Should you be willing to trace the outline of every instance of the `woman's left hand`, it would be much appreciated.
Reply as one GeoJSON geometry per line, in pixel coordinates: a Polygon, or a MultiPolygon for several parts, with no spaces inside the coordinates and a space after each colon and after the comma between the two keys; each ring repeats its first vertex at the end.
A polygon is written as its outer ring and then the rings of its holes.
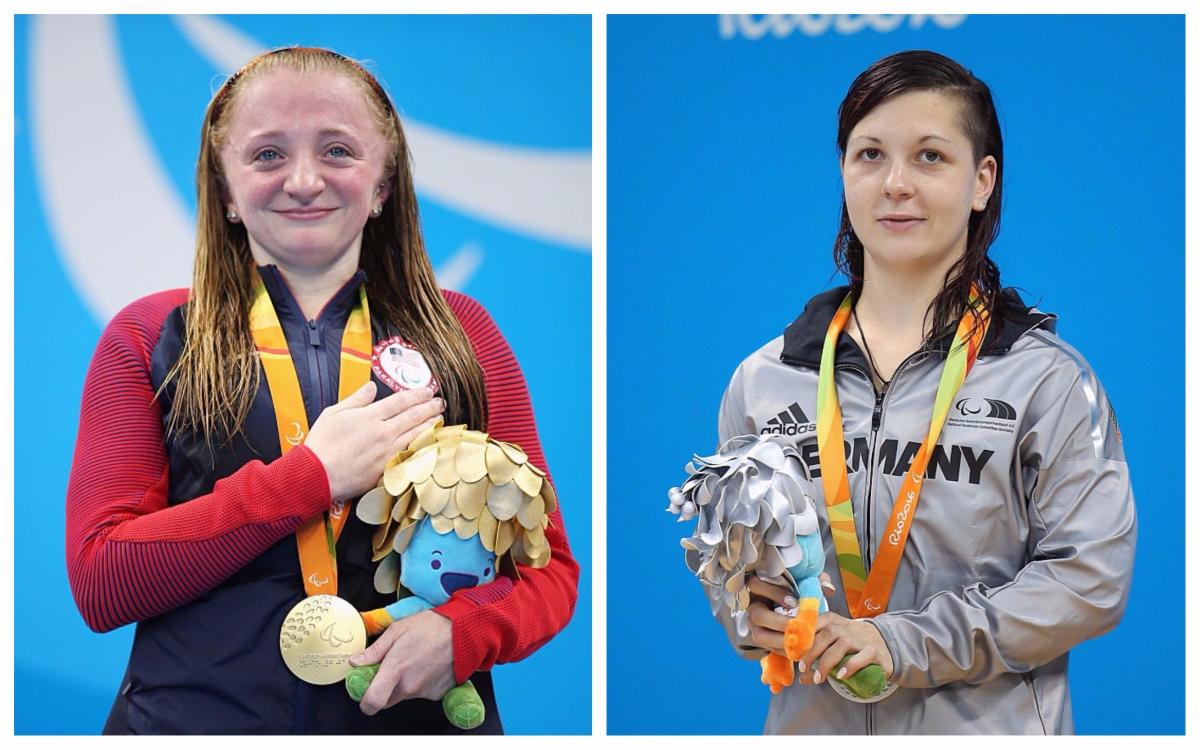
{"type": "Polygon", "coordinates": [[[887,678],[891,678],[894,667],[890,652],[879,630],[867,620],[852,620],[832,612],[825,612],[818,617],[813,645],[797,665],[802,685],[817,684],[825,682],[844,656],[851,653],[856,653],[834,677],[844,680],[871,663],[880,664],[887,678]]]}
{"type": "Polygon", "coordinates": [[[368,649],[350,658],[351,667],[379,663],[380,668],[360,702],[360,707],[364,714],[372,715],[401,701],[411,698],[439,700],[455,685],[453,667],[452,628],[450,620],[434,611],[425,611],[393,622],[368,649]]]}

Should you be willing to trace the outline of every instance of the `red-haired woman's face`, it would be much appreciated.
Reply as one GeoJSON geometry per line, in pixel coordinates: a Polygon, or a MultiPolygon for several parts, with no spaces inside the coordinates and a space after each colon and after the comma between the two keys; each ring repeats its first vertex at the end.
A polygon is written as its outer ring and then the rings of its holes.
{"type": "Polygon", "coordinates": [[[908,272],[925,269],[943,272],[965,251],[970,213],[984,208],[994,186],[996,161],[989,155],[976,165],[971,143],[960,124],[960,100],[954,96],[932,91],[914,91],[895,96],[868,113],[849,133],[842,172],[847,210],[854,232],[865,248],[867,267],[884,266],[908,272]]]}
{"type": "Polygon", "coordinates": [[[255,262],[308,272],[324,270],[360,251],[363,229],[373,210],[387,198],[387,188],[382,181],[388,143],[379,131],[360,85],[347,75],[323,71],[304,73],[283,69],[258,76],[247,83],[234,102],[220,156],[227,193],[225,203],[245,225],[255,262]]]}

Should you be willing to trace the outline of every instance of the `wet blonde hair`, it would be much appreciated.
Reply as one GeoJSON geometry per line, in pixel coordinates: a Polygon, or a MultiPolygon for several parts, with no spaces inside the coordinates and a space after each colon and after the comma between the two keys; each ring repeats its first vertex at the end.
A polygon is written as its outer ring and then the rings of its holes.
{"type": "Polygon", "coordinates": [[[210,441],[215,435],[226,439],[241,431],[261,379],[259,361],[247,321],[254,294],[252,269],[254,264],[245,227],[226,219],[223,175],[219,155],[240,92],[253,79],[276,71],[331,72],[348,76],[361,87],[365,101],[389,147],[382,179],[391,189],[380,216],[368,221],[363,231],[360,266],[367,274],[366,286],[374,319],[386,322],[388,330],[401,334],[425,355],[440,384],[448,421],[486,430],[487,404],[482,371],[465,333],[440,291],[423,243],[407,143],[396,110],[378,81],[359,62],[322,48],[290,47],[259,54],[228,79],[213,96],[204,118],[197,169],[197,229],[192,289],[187,307],[183,350],[160,390],[175,384],[168,433],[194,429],[210,441]]]}

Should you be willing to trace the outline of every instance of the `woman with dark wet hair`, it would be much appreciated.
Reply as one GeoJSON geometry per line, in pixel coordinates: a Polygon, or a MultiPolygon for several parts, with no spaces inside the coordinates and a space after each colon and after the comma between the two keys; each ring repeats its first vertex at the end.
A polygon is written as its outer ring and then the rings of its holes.
{"type": "MultiPolygon", "coordinates": [[[[988,87],[960,64],[934,52],[908,51],[879,60],[855,79],[839,109],[837,140],[844,193],[833,258],[850,283],[814,297],[786,330],[739,365],[722,401],[719,440],[766,431],[794,406],[815,419],[815,429],[796,435],[797,446],[824,499],[818,499],[830,611],[820,616],[813,646],[797,661],[798,681],[773,696],[765,729],[772,733],[1072,733],[1073,727],[1067,675],[1068,649],[1117,625],[1129,592],[1136,532],[1132,490],[1113,407],[1086,360],[1054,333],[1056,317],[1026,306],[1014,290],[1001,287],[999,270],[987,253],[999,231],[1004,155],[998,119],[988,87]],[[848,678],[867,664],[881,665],[890,687],[877,702],[855,703],[826,686],[830,677],[848,678]]],[[[748,639],[727,626],[736,647],[750,658],[783,651],[792,593],[753,577],[748,639]]]]}

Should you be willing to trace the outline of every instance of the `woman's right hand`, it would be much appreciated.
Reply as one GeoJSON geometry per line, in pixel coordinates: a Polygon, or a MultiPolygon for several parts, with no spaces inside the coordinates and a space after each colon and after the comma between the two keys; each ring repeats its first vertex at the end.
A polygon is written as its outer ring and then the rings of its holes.
{"type": "Polygon", "coordinates": [[[304,443],[320,460],[327,474],[332,502],[356,498],[378,485],[386,462],[422,432],[430,428],[444,411],[444,401],[427,388],[400,391],[375,402],[376,386],[372,381],[343,400],[325,409],[313,425],[304,443]]]}
{"type": "MultiPolygon", "coordinates": [[[[794,609],[798,604],[794,591],[766,582],[756,575],[751,575],[747,584],[752,596],[747,612],[751,624],[750,631],[751,640],[759,647],[784,655],[784,632],[791,617],[774,611],[777,606],[786,609],[794,609]]],[[[833,592],[833,586],[828,573],[822,572],[818,576],[822,587],[828,595],[833,592]]]]}

